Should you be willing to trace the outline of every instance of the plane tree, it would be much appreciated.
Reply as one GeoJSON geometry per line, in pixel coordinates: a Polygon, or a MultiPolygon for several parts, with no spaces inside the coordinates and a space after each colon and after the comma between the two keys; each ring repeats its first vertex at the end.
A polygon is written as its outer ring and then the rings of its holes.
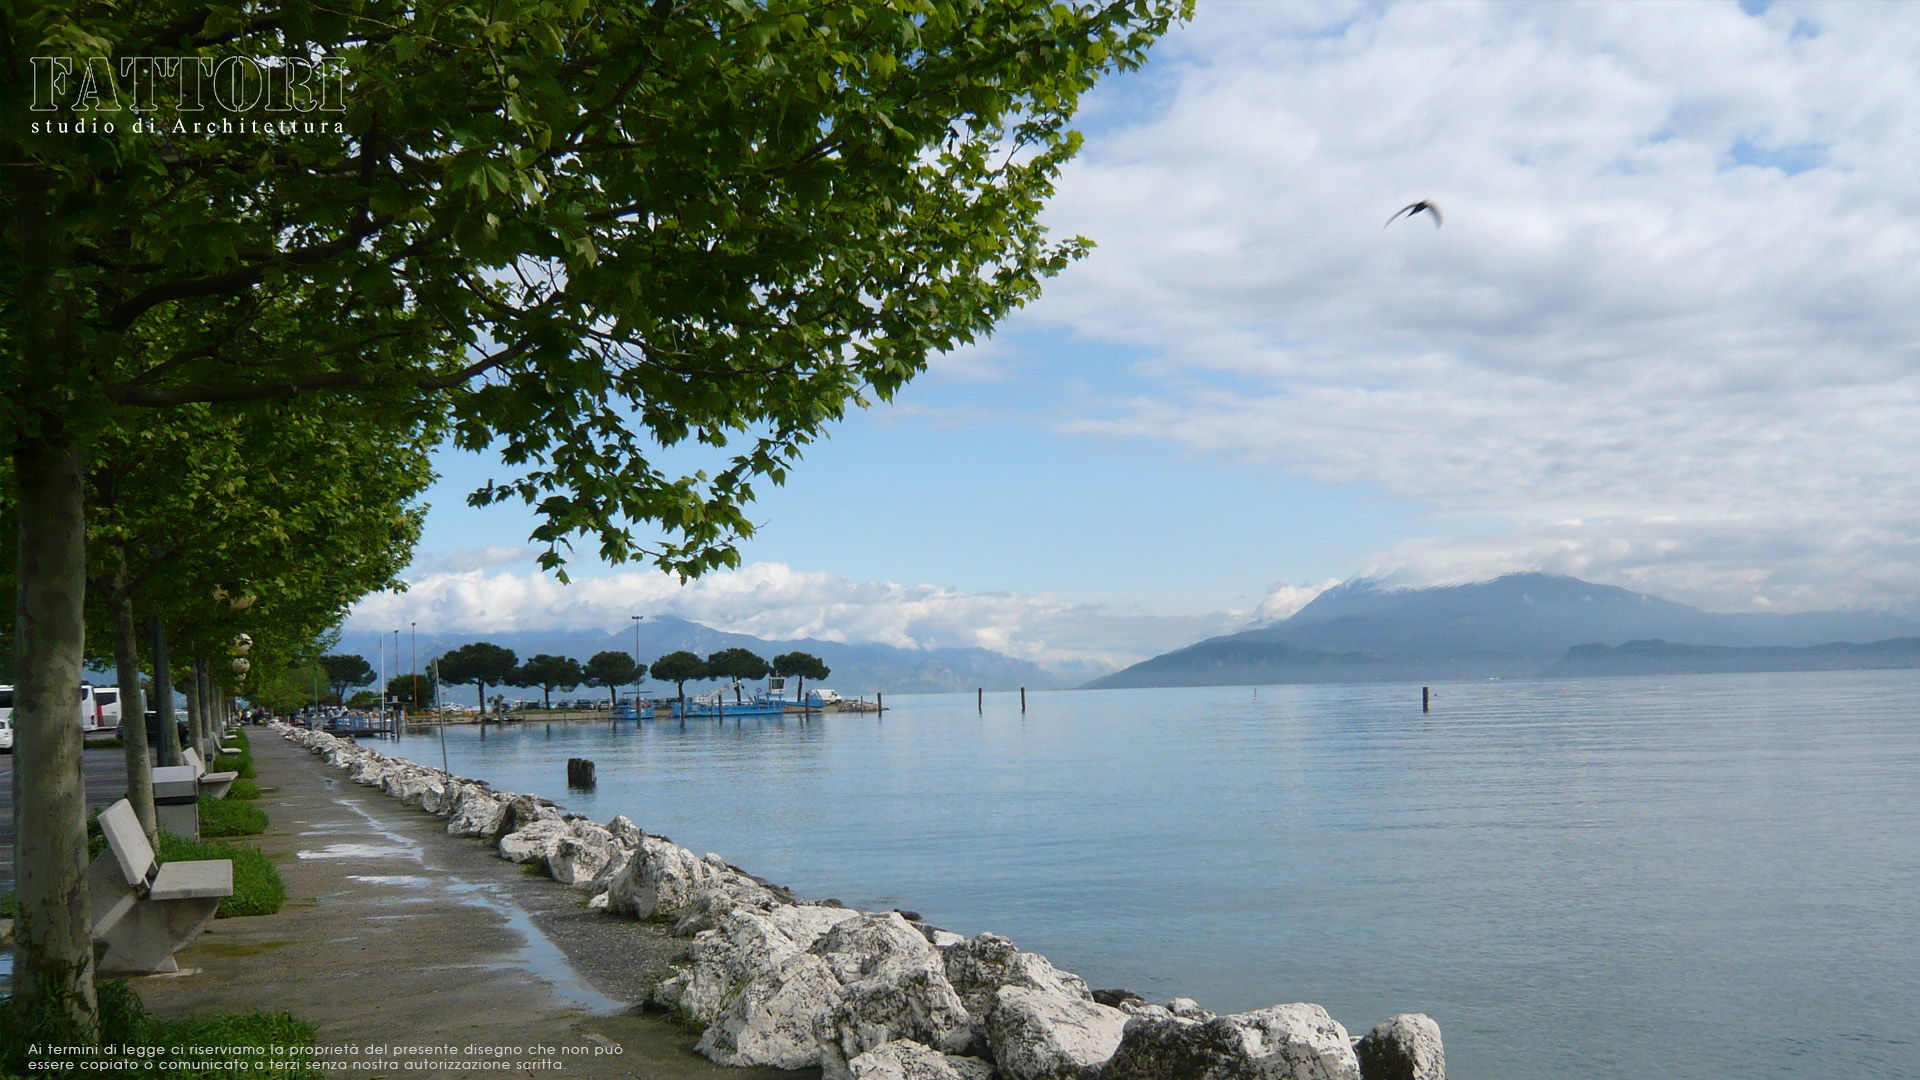
{"type": "Polygon", "coordinates": [[[97,1031],[85,887],[84,798],[68,780],[81,749],[64,716],[81,675],[87,561],[84,481],[95,439],[140,412],[315,397],[372,418],[405,417],[431,399],[453,408],[458,445],[496,452],[507,474],[472,494],[476,505],[518,499],[535,507],[543,565],[563,573],[563,548],[583,536],[605,560],[644,559],[684,575],[735,564],[756,482],[775,482],[850,406],[890,397],[936,353],[979,338],[1087,247],[1046,237],[1039,211],[1079,139],[1067,126],[1081,96],[1105,71],[1132,66],[1181,10],[1177,0],[930,0],[920,3],[533,0],[476,15],[451,0],[334,5],[302,0],[236,6],[177,0],[124,4],[22,0],[0,22],[0,205],[6,284],[0,290],[0,418],[20,522],[15,630],[17,810],[43,826],[18,846],[15,997],[88,1039],[97,1031]],[[238,60],[238,102],[204,116],[196,70],[238,60]],[[658,451],[688,441],[708,447],[713,464],[676,476],[658,451]],[[28,121],[46,108],[82,130],[53,136],[28,121]],[[262,89],[281,115],[242,109],[262,89]],[[181,57],[171,77],[137,58],[181,57]]]}

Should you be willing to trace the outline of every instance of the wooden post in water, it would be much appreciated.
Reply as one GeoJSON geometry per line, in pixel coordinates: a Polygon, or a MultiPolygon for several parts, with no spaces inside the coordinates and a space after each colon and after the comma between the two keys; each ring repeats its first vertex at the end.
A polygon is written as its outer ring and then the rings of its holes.
{"type": "Polygon", "coordinates": [[[1026,711],[1026,691],[1023,685],[1020,689],[1020,705],[1022,714],[1026,711]]]}
{"type": "Polygon", "coordinates": [[[984,688],[977,688],[977,710],[983,714],[984,710],[984,688]]]}
{"type": "Polygon", "coordinates": [[[1422,710],[1425,714],[1430,711],[1430,687],[1422,687],[1422,710]]]}
{"type": "Polygon", "coordinates": [[[876,691],[876,715],[884,713],[883,698],[883,693],[876,691]]]}
{"type": "Polygon", "coordinates": [[[591,789],[595,787],[595,763],[589,759],[569,758],[567,762],[567,784],[570,789],[591,789]]]}

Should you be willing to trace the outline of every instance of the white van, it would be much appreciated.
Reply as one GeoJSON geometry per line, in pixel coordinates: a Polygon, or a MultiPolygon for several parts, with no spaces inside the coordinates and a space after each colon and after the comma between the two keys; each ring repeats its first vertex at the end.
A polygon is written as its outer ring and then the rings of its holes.
{"type": "Polygon", "coordinates": [[[114,731],[121,721],[121,710],[118,687],[95,687],[90,684],[83,684],[81,689],[80,718],[83,732],[114,731]]]}
{"type": "MultiPolygon", "coordinates": [[[[77,713],[82,732],[112,731],[118,726],[121,716],[118,687],[94,687],[89,684],[82,684],[77,713]]],[[[5,734],[0,736],[0,748],[11,749],[13,741],[14,686],[0,684],[0,721],[5,727],[5,734]]]]}

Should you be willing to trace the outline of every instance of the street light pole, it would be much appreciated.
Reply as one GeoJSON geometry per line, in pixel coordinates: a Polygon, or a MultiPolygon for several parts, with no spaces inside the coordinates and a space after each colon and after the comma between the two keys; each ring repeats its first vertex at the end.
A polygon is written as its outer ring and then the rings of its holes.
{"type": "Polygon", "coordinates": [[[641,678],[639,674],[640,662],[640,622],[642,615],[632,616],[635,633],[635,646],[634,651],[635,667],[635,675],[634,717],[637,723],[639,719],[638,707],[640,698],[641,678]]]}

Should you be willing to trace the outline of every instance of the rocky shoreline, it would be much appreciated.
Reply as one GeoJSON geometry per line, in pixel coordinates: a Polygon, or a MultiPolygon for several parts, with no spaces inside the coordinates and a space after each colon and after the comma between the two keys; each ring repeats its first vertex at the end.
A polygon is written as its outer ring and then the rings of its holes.
{"type": "Polygon", "coordinates": [[[644,831],[622,815],[600,825],[535,795],[509,793],[319,732],[277,724],[285,738],[312,751],[356,781],[446,820],[447,833],[485,841],[505,860],[545,868],[609,915],[669,925],[689,947],[651,997],[702,1033],[696,1050],[719,1064],[820,1070],[834,1080],[1445,1080],[1439,1026],[1422,1014],[1396,1014],[1356,1040],[1318,1004],[1292,1003],[1218,1017],[1185,998],[1155,1005],[1125,991],[1097,989],[993,933],[967,938],[923,923],[913,912],[869,912],[801,899],[710,854],[704,856],[644,831]]]}

